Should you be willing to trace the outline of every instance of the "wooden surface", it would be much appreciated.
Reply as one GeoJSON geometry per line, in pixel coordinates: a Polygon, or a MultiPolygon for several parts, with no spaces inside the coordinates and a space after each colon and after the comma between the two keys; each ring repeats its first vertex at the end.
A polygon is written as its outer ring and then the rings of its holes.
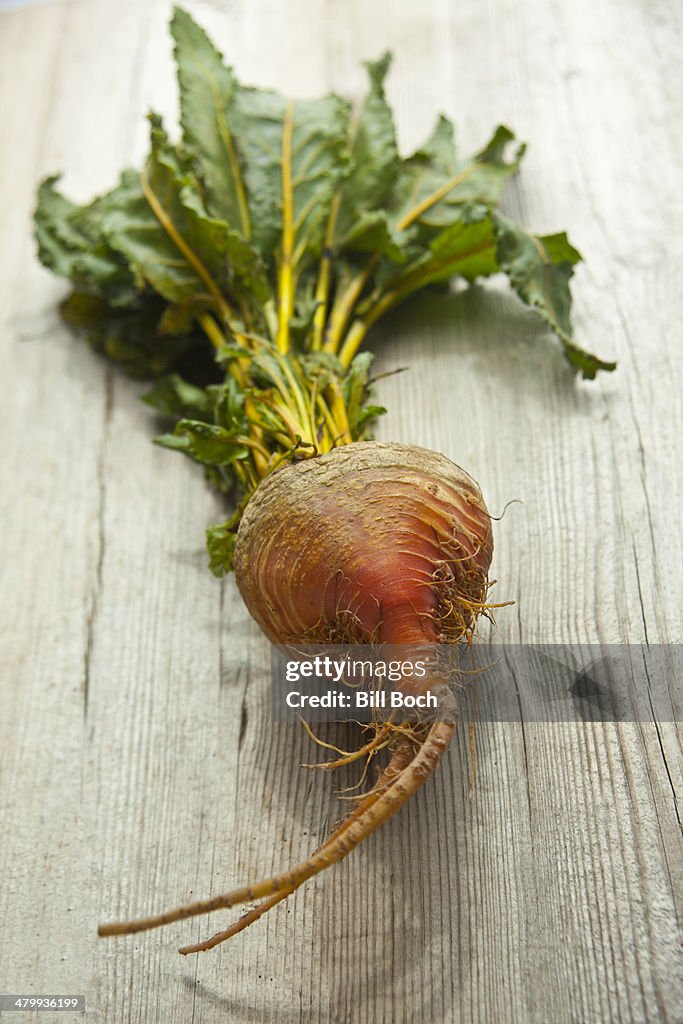
{"type": "MultiPolygon", "coordinates": [[[[206,572],[202,531],[221,511],[192,465],[149,443],[156,426],[135,385],[120,377],[64,330],[54,312],[63,288],[35,263],[29,215],[39,177],[63,168],[65,190],[80,200],[113,183],[119,167],[139,159],[146,143],[143,114],[151,105],[172,116],[175,102],[165,0],[71,0],[0,14],[0,187],[1,455],[0,991],[85,993],[88,1022],[335,1022],[520,1022],[592,1024],[683,1020],[681,937],[680,731],[665,721],[603,725],[516,723],[479,725],[474,795],[467,799],[468,745],[461,736],[438,775],[401,815],[336,870],[313,881],[248,932],[210,954],[183,960],[175,948],[220,926],[228,914],[108,944],[94,937],[98,920],[165,907],[269,872],[309,852],[340,814],[331,779],[297,767],[316,753],[299,728],[270,723],[267,650],[229,580],[221,585],[206,572]]],[[[595,383],[576,383],[538,321],[501,289],[476,287],[434,309],[422,300],[394,320],[378,341],[381,369],[407,364],[411,371],[382,381],[380,398],[389,408],[380,436],[434,446],[474,472],[494,513],[517,497],[496,530],[497,595],[518,602],[499,614],[498,640],[681,642],[681,320],[683,316],[682,162],[683,8],[672,0],[450,3],[445,0],[219,0],[188,5],[246,79],[307,96],[330,88],[357,97],[364,83],[359,61],[391,47],[397,56],[388,87],[405,149],[421,141],[439,108],[457,119],[463,148],[478,146],[499,120],[533,143],[506,207],[539,232],[567,228],[587,259],[575,278],[578,338],[620,367],[595,383]]]]}

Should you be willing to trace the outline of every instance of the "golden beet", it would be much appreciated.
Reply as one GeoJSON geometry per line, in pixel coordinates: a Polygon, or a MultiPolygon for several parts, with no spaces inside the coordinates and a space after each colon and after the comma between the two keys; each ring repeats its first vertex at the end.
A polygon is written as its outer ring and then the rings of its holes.
{"type": "Polygon", "coordinates": [[[416,643],[422,641],[453,642],[470,632],[486,598],[488,570],[493,550],[491,522],[478,486],[465,472],[441,454],[419,447],[394,443],[360,442],[343,446],[324,455],[284,467],[263,480],[248,504],[241,521],[235,548],[235,572],[239,590],[251,614],[271,641],[416,643]]]}

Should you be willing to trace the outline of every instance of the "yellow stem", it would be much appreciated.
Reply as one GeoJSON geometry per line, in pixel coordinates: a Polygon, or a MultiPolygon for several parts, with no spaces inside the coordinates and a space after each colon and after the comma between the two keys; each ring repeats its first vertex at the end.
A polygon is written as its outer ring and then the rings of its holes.
{"type": "Polygon", "coordinates": [[[362,316],[357,318],[350,327],[339,355],[341,365],[348,367],[370,328],[379,318],[409,295],[436,270],[443,271],[452,265],[452,273],[456,272],[457,265],[490,247],[492,243],[488,240],[464,252],[459,253],[450,261],[440,264],[436,260],[419,267],[405,278],[399,287],[392,289],[380,297],[362,316]]]}
{"type": "Polygon", "coordinates": [[[343,333],[349,318],[357,301],[380,260],[381,254],[376,252],[368,262],[364,269],[352,280],[346,290],[335,303],[330,318],[328,328],[328,337],[323,350],[336,354],[343,333]]]}
{"type": "Polygon", "coordinates": [[[269,298],[263,305],[262,310],[271,340],[275,341],[277,337],[278,328],[277,313],[273,299],[269,298]]]}
{"type": "Polygon", "coordinates": [[[140,178],[142,190],[149,205],[157,219],[175,245],[195,271],[206,286],[220,314],[224,319],[228,320],[233,312],[203,262],[193,251],[179,232],[159,201],[150,184],[146,167],[141,173],[140,178]]]}
{"type": "Polygon", "coordinates": [[[330,450],[334,445],[335,439],[339,432],[338,427],[332,415],[324,398],[321,394],[316,394],[316,403],[322,414],[325,425],[325,432],[320,447],[321,452],[330,450]]]}
{"type": "Polygon", "coordinates": [[[202,313],[197,318],[202,328],[217,351],[225,342],[225,338],[222,332],[211,315],[207,313],[202,313]]]}
{"type": "MultiPolygon", "coordinates": [[[[282,358],[280,365],[290,389],[290,394],[293,398],[296,405],[301,427],[300,435],[303,441],[311,422],[309,411],[306,406],[305,395],[286,360],[282,358]]],[[[314,441],[313,436],[310,441],[314,441]]]]}
{"type": "Polygon", "coordinates": [[[369,328],[365,321],[361,319],[356,319],[352,324],[347,335],[339,355],[340,361],[343,367],[348,368],[365,337],[369,328]]]}
{"type": "Polygon", "coordinates": [[[315,351],[322,348],[331,278],[332,256],[331,252],[341,200],[341,192],[334,197],[331,205],[320,268],[315,295],[315,299],[318,304],[314,315],[313,326],[313,336],[311,349],[315,351]]]}
{"type": "Polygon", "coordinates": [[[352,440],[351,431],[346,408],[340,388],[336,382],[332,382],[329,387],[332,394],[331,411],[336,423],[338,427],[338,432],[334,440],[337,445],[351,443],[352,440]]]}
{"type": "Polygon", "coordinates": [[[292,258],[294,243],[293,212],[292,161],[293,106],[290,101],[287,107],[283,124],[282,155],[282,218],[283,224],[282,231],[281,258],[279,272],[279,308],[277,345],[280,352],[285,353],[289,350],[289,324],[294,308],[294,279],[292,258]]]}
{"type": "Polygon", "coordinates": [[[251,235],[251,226],[248,205],[241,172],[231,133],[228,129],[221,108],[217,106],[221,111],[222,125],[225,129],[224,140],[228,154],[228,159],[236,189],[244,239],[249,242],[251,235]]]}
{"type": "Polygon", "coordinates": [[[241,335],[245,344],[249,342],[251,333],[253,335],[253,324],[248,304],[245,298],[240,298],[239,302],[242,319],[246,329],[241,335]]]}
{"type": "Polygon", "coordinates": [[[454,176],[417,204],[397,222],[397,230],[404,230],[420,217],[423,213],[442,199],[454,188],[468,178],[478,166],[475,162],[462,172],[454,176]]]}
{"type": "Polygon", "coordinates": [[[288,431],[290,436],[287,440],[287,444],[296,442],[297,435],[301,436],[301,428],[295,417],[292,416],[292,410],[283,403],[279,403],[273,400],[270,400],[262,396],[260,399],[261,403],[272,409],[280,418],[288,431]]]}
{"type": "MultiPolygon", "coordinates": [[[[365,267],[353,280],[332,311],[328,331],[328,340],[324,347],[326,351],[336,353],[348,321],[356,303],[381,258],[381,254],[376,253],[369,260],[365,267]]],[[[470,176],[478,165],[474,164],[462,172],[454,176],[433,192],[418,203],[399,220],[396,226],[398,230],[404,230],[417,220],[423,213],[442,199],[455,187],[470,176]]],[[[355,347],[349,357],[348,338],[342,350],[346,354],[342,361],[347,367],[370,326],[376,317],[368,322],[362,334],[358,331],[355,337],[355,347]]]]}
{"type": "Polygon", "coordinates": [[[240,435],[236,435],[234,438],[235,444],[249,448],[256,453],[260,454],[264,459],[264,464],[267,464],[267,462],[270,457],[270,452],[265,446],[254,439],[240,435]]]}
{"type": "MultiPolygon", "coordinates": [[[[245,412],[249,425],[249,430],[259,447],[253,449],[253,455],[255,466],[259,475],[263,475],[267,464],[267,458],[264,459],[262,452],[263,447],[260,443],[263,437],[262,431],[254,421],[256,413],[252,400],[248,398],[245,401],[245,412]]],[[[202,328],[211,342],[217,350],[225,343],[225,337],[213,318],[209,313],[199,315],[198,320],[202,328]]],[[[244,391],[246,384],[246,379],[245,375],[248,364],[248,360],[238,360],[230,365],[231,374],[244,391]]]]}
{"type": "MultiPolygon", "coordinates": [[[[281,465],[296,451],[301,451],[303,447],[309,448],[308,444],[303,446],[296,443],[276,456],[272,455],[268,466],[263,476],[269,475],[271,473],[281,465]]],[[[313,453],[315,453],[315,449],[313,449],[313,453]]]]}

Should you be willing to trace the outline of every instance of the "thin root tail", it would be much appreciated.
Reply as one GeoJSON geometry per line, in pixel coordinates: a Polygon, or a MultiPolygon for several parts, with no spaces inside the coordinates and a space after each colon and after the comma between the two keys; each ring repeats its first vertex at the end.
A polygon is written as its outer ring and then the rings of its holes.
{"type": "Polygon", "coordinates": [[[430,729],[423,743],[411,758],[412,746],[408,740],[399,746],[377,785],[315,853],[286,872],[245,887],[201,901],[187,904],[154,916],[130,921],[105,924],[99,927],[98,934],[103,937],[136,933],[217,910],[230,908],[248,902],[263,900],[228,929],[199,944],[181,948],[180,953],[198,952],[211,948],[247,927],[310,878],[339,862],[397,812],[424,783],[434,771],[449,745],[456,725],[438,721],[430,729]]]}

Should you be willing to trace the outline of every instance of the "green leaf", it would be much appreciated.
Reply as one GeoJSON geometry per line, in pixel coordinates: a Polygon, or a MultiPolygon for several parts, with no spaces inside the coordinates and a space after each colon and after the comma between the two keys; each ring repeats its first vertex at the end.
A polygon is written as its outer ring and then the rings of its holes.
{"type": "Polygon", "coordinates": [[[215,423],[232,434],[238,432],[248,433],[248,423],[244,411],[245,395],[233,378],[227,377],[224,383],[207,389],[213,400],[215,423]]]}
{"type": "Polygon", "coordinates": [[[220,577],[232,571],[233,565],[233,556],[240,516],[239,511],[226,521],[209,527],[206,532],[207,547],[210,558],[209,567],[214,576],[220,577]]]}
{"type": "Polygon", "coordinates": [[[384,407],[377,405],[366,405],[371,393],[369,372],[373,357],[372,353],[363,352],[355,356],[343,380],[342,390],[352,435],[354,440],[366,439],[365,431],[372,421],[387,411],[384,407]]]}
{"type": "Polygon", "coordinates": [[[400,162],[390,202],[393,221],[397,221],[409,213],[415,206],[433,193],[456,174],[456,161],[453,124],[441,114],[431,135],[411,156],[400,162]]]}
{"type": "MultiPolygon", "coordinates": [[[[360,216],[382,215],[381,204],[393,186],[399,167],[399,162],[393,114],[384,94],[384,81],[391,64],[391,55],[387,52],[378,61],[366,63],[370,81],[370,90],[362,106],[356,123],[352,126],[351,163],[350,171],[342,187],[335,236],[342,248],[357,248],[358,222],[360,216]]],[[[368,240],[363,251],[369,251],[372,245],[368,240]]],[[[384,241],[380,235],[375,237],[379,242],[384,241]]]]}
{"type": "Polygon", "coordinates": [[[270,293],[258,255],[225,222],[209,216],[204,207],[193,176],[170,144],[158,118],[151,119],[151,150],[143,175],[125,174],[116,200],[103,222],[104,231],[111,246],[124,255],[140,280],[146,282],[168,301],[175,303],[212,302],[220,310],[224,308],[226,294],[236,282],[258,301],[264,301],[270,293]]]}
{"type": "Polygon", "coordinates": [[[346,172],[349,105],[337,96],[330,95],[317,100],[304,100],[290,103],[278,93],[240,88],[235,100],[235,121],[245,165],[244,174],[249,196],[254,244],[265,256],[270,256],[281,242],[283,231],[283,211],[291,210],[294,261],[320,254],[331,201],[336,189],[346,172]],[[287,144],[288,134],[286,127],[291,117],[291,145],[287,144]]]}
{"type": "Polygon", "coordinates": [[[163,334],[174,335],[192,331],[195,314],[209,305],[202,300],[179,303],[171,303],[166,306],[158,325],[158,333],[163,334]]]}
{"type": "Polygon", "coordinates": [[[116,190],[82,209],[60,194],[55,188],[58,177],[48,177],[39,187],[38,202],[34,218],[35,235],[40,260],[58,275],[68,278],[81,289],[86,289],[103,298],[114,307],[134,304],[138,294],[134,278],[125,261],[107,243],[102,232],[102,216],[107,204],[116,190]]]}
{"type": "Polygon", "coordinates": [[[471,281],[480,276],[488,276],[499,271],[496,249],[496,240],[491,213],[485,206],[479,205],[472,207],[464,207],[450,225],[435,235],[421,254],[399,270],[382,277],[378,286],[368,298],[359,304],[358,311],[361,315],[368,315],[374,320],[383,307],[389,308],[425,286],[447,282],[457,275],[471,281]]]}
{"type": "Polygon", "coordinates": [[[312,271],[304,271],[301,276],[298,289],[296,310],[295,315],[290,318],[290,336],[294,344],[305,349],[313,320],[318,305],[315,295],[315,277],[312,271]]]}
{"type": "Polygon", "coordinates": [[[206,34],[184,10],[175,7],[171,24],[174,41],[180,97],[181,119],[184,143],[195,158],[198,171],[205,185],[209,212],[231,226],[245,239],[250,239],[251,227],[245,187],[239,160],[236,141],[232,136],[231,121],[236,85],[232,70],[225,65],[221,54],[214,46],[206,34]]]}
{"type": "Polygon", "coordinates": [[[39,257],[44,265],[60,276],[71,278],[74,272],[74,261],[85,249],[88,241],[82,232],[73,227],[70,221],[71,216],[79,208],[54,188],[60,176],[52,176],[45,179],[39,186],[37,205],[34,218],[35,235],[38,246],[39,257]]]}
{"type": "Polygon", "coordinates": [[[410,231],[398,232],[390,222],[386,210],[369,210],[360,214],[353,226],[349,229],[339,245],[347,253],[380,253],[396,264],[404,263],[408,257],[407,247],[414,233],[410,231]]]}
{"type": "Polygon", "coordinates": [[[218,279],[231,294],[243,295],[246,299],[252,300],[256,310],[271,298],[271,289],[267,279],[265,267],[260,257],[254,248],[242,239],[237,231],[232,230],[226,223],[209,217],[204,208],[198,191],[194,182],[188,182],[181,194],[181,199],[188,213],[194,216],[198,225],[208,232],[207,244],[211,245],[217,262],[214,268],[218,279]]]}
{"type": "Polygon", "coordinates": [[[455,139],[455,129],[453,123],[445,115],[439,114],[431,135],[419,149],[414,156],[426,161],[434,172],[448,178],[455,173],[457,161],[457,153],[455,139]]]}
{"type": "Polygon", "coordinates": [[[564,233],[542,236],[532,235],[500,215],[495,216],[498,258],[501,269],[507,273],[514,289],[524,302],[537,309],[561,340],[567,357],[572,366],[588,379],[593,379],[598,370],[614,370],[617,363],[604,361],[580,348],[573,340],[570,315],[571,305],[570,281],[574,266],[581,258],[564,233]]]}
{"type": "Polygon", "coordinates": [[[189,383],[178,374],[172,374],[162,377],[156,381],[152,389],[143,396],[143,401],[166,415],[210,422],[213,420],[215,400],[210,390],[197,387],[189,383]]]}
{"type": "Polygon", "coordinates": [[[424,206],[416,219],[422,228],[430,232],[451,223],[459,207],[466,204],[482,204],[493,209],[499,201],[505,184],[516,171],[526,148],[520,144],[510,160],[506,159],[506,153],[515,136],[507,127],[499,126],[485,147],[471,159],[456,161],[450,122],[441,117],[432,136],[422,148],[402,163],[392,200],[391,213],[394,222],[400,224],[424,206]],[[442,196],[430,204],[429,198],[442,196]]]}
{"type": "Polygon", "coordinates": [[[488,276],[499,271],[496,254],[496,242],[491,214],[484,206],[463,209],[462,215],[432,239],[429,245],[429,254],[418,267],[419,276],[424,275],[422,284],[430,284],[447,281],[456,274],[470,281],[482,276],[488,276]]]}
{"type": "Polygon", "coordinates": [[[156,436],[153,440],[154,444],[171,450],[180,452],[189,455],[189,445],[186,437],[179,437],[174,434],[166,433],[156,436]]]}
{"type": "Polygon", "coordinates": [[[181,450],[200,463],[216,466],[228,466],[237,460],[244,459],[250,454],[248,448],[239,442],[232,433],[222,427],[196,420],[182,419],[176,424],[174,436],[181,443],[172,446],[181,450]]]}
{"type": "Polygon", "coordinates": [[[223,368],[227,368],[236,360],[245,359],[245,349],[241,344],[227,342],[222,344],[214,350],[214,357],[217,364],[223,368]]]}
{"type": "MultiPolygon", "coordinates": [[[[218,285],[201,259],[208,248],[208,237],[202,237],[202,225],[193,213],[189,213],[181,199],[185,179],[163,133],[154,125],[152,132],[152,148],[145,171],[148,190],[168,223],[187,247],[190,257],[181,251],[155,214],[143,190],[139,174],[132,173],[124,175],[118,205],[106,218],[104,227],[110,244],[124,255],[141,281],[151,286],[160,295],[172,303],[189,303],[208,292],[207,284],[197,269],[198,265],[217,291],[218,285]]],[[[208,254],[210,262],[213,256],[209,250],[208,254]]]]}
{"type": "Polygon", "coordinates": [[[355,440],[365,439],[369,439],[366,433],[367,428],[378,418],[387,413],[387,409],[379,405],[366,405],[359,413],[353,423],[352,432],[355,440]]]}
{"type": "Polygon", "coordinates": [[[92,347],[123,367],[125,372],[136,378],[154,377],[167,371],[189,352],[201,348],[204,342],[188,333],[167,337],[159,335],[158,326],[164,304],[155,296],[141,301],[136,308],[122,309],[110,306],[105,300],[91,293],[76,291],[63,302],[60,309],[63,318],[73,329],[84,331],[92,347]]]}
{"type": "Polygon", "coordinates": [[[295,247],[301,253],[319,251],[332,194],[345,171],[344,153],[347,143],[349,105],[335,96],[292,104],[291,156],[286,165],[292,181],[291,201],[283,177],[283,148],[288,101],[276,92],[241,87],[201,28],[185,13],[176,9],[172,22],[181,98],[181,119],[186,145],[193,155],[206,186],[210,209],[253,243],[266,258],[277,248],[281,234],[283,208],[290,199],[295,232],[295,247]]]}

